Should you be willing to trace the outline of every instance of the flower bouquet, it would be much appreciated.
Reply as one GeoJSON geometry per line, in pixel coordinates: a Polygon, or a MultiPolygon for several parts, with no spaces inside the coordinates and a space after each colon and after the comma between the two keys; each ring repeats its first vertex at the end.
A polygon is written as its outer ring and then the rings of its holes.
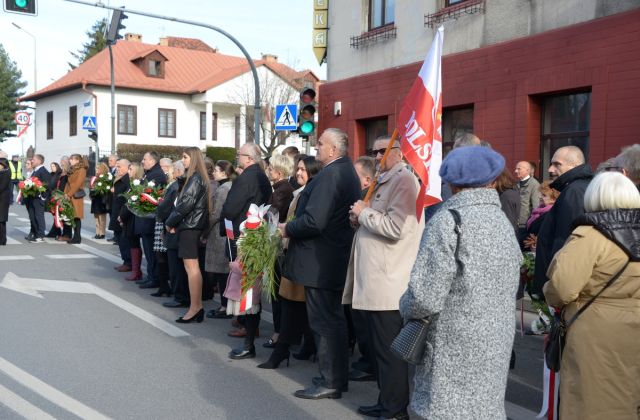
{"type": "Polygon", "coordinates": [[[48,203],[48,209],[54,218],[54,226],[61,229],[65,224],[75,228],[75,211],[71,202],[61,190],[55,190],[52,195],[48,203]]]}
{"type": "Polygon", "coordinates": [[[523,255],[524,259],[521,268],[521,281],[525,283],[525,287],[531,299],[531,306],[535,309],[539,316],[539,318],[532,321],[531,330],[534,334],[541,334],[549,330],[552,318],[551,311],[543,298],[536,293],[532,293],[535,267],[535,254],[526,251],[523,255]]]}
{"type": "Polygon", "coordinates": [[[91,191],[93,196],[103,196],[109,193],[113,184],[113,175],[110,173],[94,176],[91,178],[89,183],[89,187],[91,191]]]}
{"type": "Polygon", "coordinates": [[[134,215],[143,218],[155,218],[158,204],[162,201],[164,193],[164,189],[156,185],[153,181],[145,182],[136,179],[131,182],[129,191],[128,191],[122,195],[127,199],[126,206],[134,215]]]}
{"type": "Polygon", "coordinates": [[[276,259],[282,252],[282,238],[277,228],[278,222],[278,215],[268,211],[271,206],[259,206],[251,204],[246,220],[240,225],[241,234],[237,241],[238,256],[237,260],[242,268],[242,294],[252,288],[258,279],[262,279],[262,287],[269,300],[277,295],[277,280],[275,270],[276,259]]]}
{"type": "Polygon", "coordinates": [[[42,193],[46,192],[46,186],[36,177],[32,177],[21,181],[18,184],[19,190],[18,201],[21,201],[22,198],[26,198],[35,197],[42,193]]]}

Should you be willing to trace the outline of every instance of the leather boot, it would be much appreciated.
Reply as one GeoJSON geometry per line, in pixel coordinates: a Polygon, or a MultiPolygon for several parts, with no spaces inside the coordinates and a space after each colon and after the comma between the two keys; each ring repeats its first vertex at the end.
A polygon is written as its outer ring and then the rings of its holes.
{"type": "Polygon", "coordinates": [[[134,281],[138,280],[142,278],[142,273],[140,269],[142,257],[142,248],[131,248],[130,252],[131,252],[132,269],[130,275],[124,278],[128,281],[134,281]]]}
{"type": "Polygon", "coordinates": [[[73,236],[71,240],[67,241],[67,243],[72,244],[77,244],[81,243],[81,219],[77,218],[73,220],[75,220],[75,226],[73,229],[73,236]]]}

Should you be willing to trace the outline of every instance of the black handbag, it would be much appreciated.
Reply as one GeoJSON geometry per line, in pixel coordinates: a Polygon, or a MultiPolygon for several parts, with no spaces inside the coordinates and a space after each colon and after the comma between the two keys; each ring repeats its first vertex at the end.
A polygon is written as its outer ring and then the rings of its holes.
{"type": "Polygon", "coordinates": [[[74,199],[80,199],[85,197],[86,195],[86,193],[84,189],[80,189],[74,193],[73,196],[74,199]]]}
{"type": "Polygon", "coordinates": [[[551,329],[544,350],[547,367],[556,373],[560,370],[562,354],[565,343],[567,331],[570,325],[574,323],[579,316],[593,303],[597,297],[617,280],[627,267],[630,261],[627,261],[625,265],[617,272],[599,292],[577,311],[569,321],[564,321],[563,316],[564,310],[559,314],[555,314],[552,323],[551,329]]]}
{"type": "MultiPolygon", "coordinates": [[[[408,321],[403,327],[393,341],[390,347],[391,350],[396,356],[410,364],[416,365],[422,363],[425,357],[429,357],[432,351],[432,346],[428,339],[429,333],[437,314],[421,319],[413,319],[408,321]]],[[[457,235],[457,243],[455,253],[455,260],[459,267],[461,265],[458,258],[458,251],[460,246],[461,224],[461,220],[460,215],[457,210],[449,209],[455,221],[455,231],[457,235]]]]}

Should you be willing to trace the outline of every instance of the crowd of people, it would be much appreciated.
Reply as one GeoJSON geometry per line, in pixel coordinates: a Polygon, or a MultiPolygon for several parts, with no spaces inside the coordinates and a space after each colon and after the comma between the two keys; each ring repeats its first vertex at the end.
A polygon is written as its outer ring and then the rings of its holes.
{"type": "MultiPolygon", "coordinates": [[[[277,218],[284,251],[276,263],[277,295],[272,301],[274,332],[262,345],[272,351],[259,368],[276,369],[293,358],[317,362],[319,374],[294,396],[305,399],[341,398],[351,381],[376,381],[379,391],[376,401],[363,401],[357,412],[369,417],[409,419],[409,407],[416,416],[432,419],[506,419],[504,401],[508,372],[514,364],[515,304],[523,294],[521,279],[522,251],[535,253],[535,274],[526,292],[557,309],[565,320],[606,287],[581,319],[569,328],[560,373],[560,419],[635,419],[640,408],[639,358],[640,346],[640,210],[640,145],[630,146],[592,172],[581,150],[574,146],[559,147],[552,156],[547,182],[538,182],[534,162],[519,161],[513,171],[506,167],[504,157],[471,133],[460,136],[440,166],[443,202],[417,214],[418,179],[404,162],[399,143],[392,143],[386,159],[382,159],[390,138],[376,139],[370,157],[348,158],[348,136],[340,130],[329,128],[317,139],[317,156],[302,155],[292,146],[264,160],[259,146],[249,142],[237,150],[236,162],[208,160],[197,147],[185,148],[181,160],[161,159],[154,151],[145,154],[140,164],[111,156],[95,173],[114,175],[110,198],[90,196],[98,240],[111,230],[123,261],[116,269],[157,297],[172,296],[163,306],[187,309],[175,322],[186,323],[232,319],[231,337],[243,338],[243,344],[229,351],[231,360],[255,358],[264,297],[260,282],[253,284],[251,305],[243,306],[237,280],[242,274],[237,244],[251,204],[268,205],[277,218]],[[407,320],[429,319],[430,323],[425,355],[414,371],[389,348],[407,320]],[[131,213],[124,194],[137,179],[164,186],[164,196],[153,219],[131,213]],[[218,292],[221,306],[205,311],[204,303],[218,292]],[[357,344],[360,357],[349,365],[349,358],[357,344]],[[234,240],[229,240],[225,221],[230,221],[234,240]],[[607,282],[623,267],[622,274],[613,285],[607,282]],[[364,199],[371,184],[374,188],[369,200],[364,199]],[[143,256],[146,261],[146,274],[141,271],[143,256]]],[[[76,154],[44,168],[44,157],[36,154],[27,166],[52,189],[63,190],[76,209],[75,229],[52,229],[46,236],[79,243],[87,162],[76,154]]],[[[6,210],[19,168],[0,156],[0,244],[6,232],[6,210]]],[[[32,223],[28,240],[37,243],[45,236],[42,196],[25,202],[32,223]]]]}

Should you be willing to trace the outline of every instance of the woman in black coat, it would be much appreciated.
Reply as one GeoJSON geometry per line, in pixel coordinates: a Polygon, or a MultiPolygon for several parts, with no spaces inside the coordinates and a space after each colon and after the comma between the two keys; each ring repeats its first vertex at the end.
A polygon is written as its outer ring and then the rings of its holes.
{"type": "Polygon", "coordinates": [[[174,208],[169,217],[165,222],[166,228],[169,233],[178,233],[178,255],[182,259],[188,278],[190,297],[190,307],[186,314],[175,321],[179,323],[188,323],[193,321],[202,322],[204,318],[204,311],[202,303],[202,285],[203,281],[199,263],[199,245],[202,232],[207,228],[211,204],[209,189],[209,180],[206,170],[201,150],[197,147],[189,147],[184,149],[182,159],[186,172],[184,187],[180,191],[174,208]]]}
{"type": "Polygon", "coordinates": [[[0,245],[6,245],[7,240],[6,233],[6,223],[8,220],[8,212],[12,197],[12,189],[13,185],[11,182],[11,172],[9,168],[9,164],[7,158],[0,158],[0,245]]]}
{"type": "MultiPolygon", "coordinates": [[[[50,179],[48,183],[48,191],[52,193],[57,190],[63,191],[66,181],[66,177],[64,185],[62,182],[63,176],[62,177],[63,172],[59,164],[53,161],[50,165],[50,171],[51,175],[50,179]]],[[[45,237],[51,238],[55,238],[62,235],[62,229],[57,227],[53,223],[50,230],[45,237]]]]}
{"type": "Polygon", "coordinates": [[[113,268],[120,272],[128,272],[132,270],[130,243],[126,237],[123,237],[123,227],[117,219],[126,203],[126,198],[122,195],[130,188],[130,184],[128,172],[129,160],[119,159],[116,164],[116,172],[113,185],[111,189],[111,207],[110,220],[108,229],[114,231],[114,241],[118,244],[121,257],[124,262],[120,265],[113,268]]]}

